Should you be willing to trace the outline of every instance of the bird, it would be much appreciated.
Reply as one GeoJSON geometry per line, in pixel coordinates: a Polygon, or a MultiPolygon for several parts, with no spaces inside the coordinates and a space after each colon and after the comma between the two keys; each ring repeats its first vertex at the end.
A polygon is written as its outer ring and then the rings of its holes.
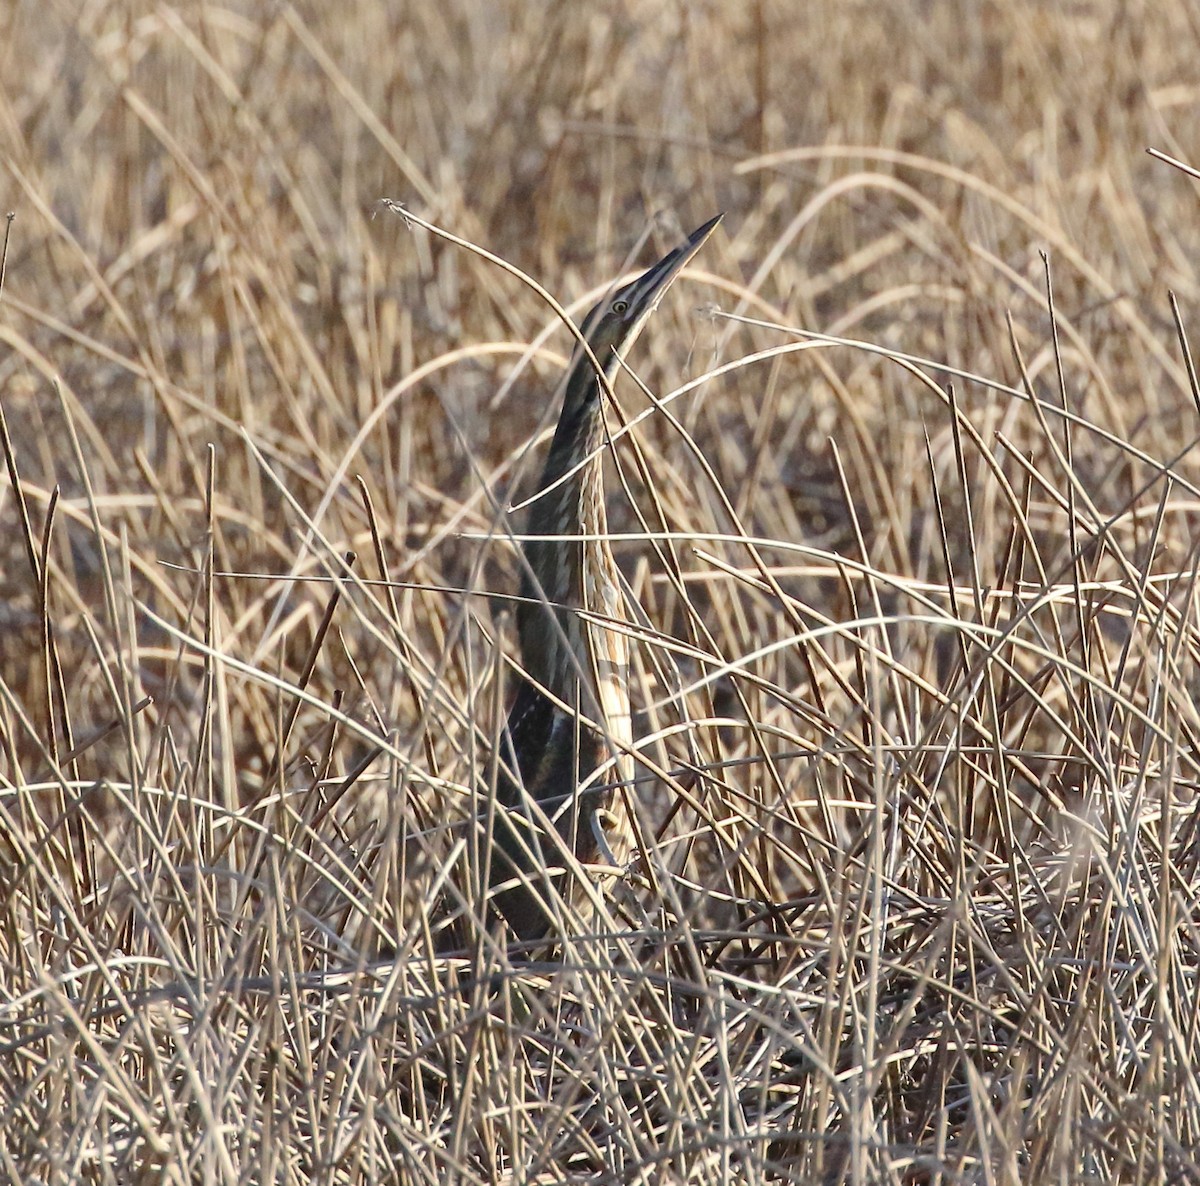
{"type": "Polygon", "coordinates": [[[488,875],[489,901],[515,938],[526,942],[547,938],[560,916],[553,895],[571,895],[565,867],[567,851],[585,865],[599,860],[621,867],[634,847],[624,788],[629,786],[633,740],[628,685],[629,642],[619,572],[608,542],[602,463],[605,429],[604,397],[625,356],[672,283],[710,237],[723,216],[717,214],[632,282],[609,292],[586,316],[580,330],[588,349],[577,343],[563,387],[563,406],[529,513],[516,618],[522,672],[501,739],[501,762],[497,764],[488,875]]]}

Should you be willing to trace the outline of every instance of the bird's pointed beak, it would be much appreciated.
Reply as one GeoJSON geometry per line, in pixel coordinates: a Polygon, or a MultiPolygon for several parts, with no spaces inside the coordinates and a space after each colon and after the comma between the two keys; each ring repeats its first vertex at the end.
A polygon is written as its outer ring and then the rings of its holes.
{"type": "Polygon", "coordinates": [[[643,323],[657,307],[666,291],[684,268],[699,251],[723,218],[723,213],[715,216],[691,233],[685,242],[671,251],[618,295],[629,303],[624,321],[629,328],[625,344],[626,349],[636,336],[643,323]]]}

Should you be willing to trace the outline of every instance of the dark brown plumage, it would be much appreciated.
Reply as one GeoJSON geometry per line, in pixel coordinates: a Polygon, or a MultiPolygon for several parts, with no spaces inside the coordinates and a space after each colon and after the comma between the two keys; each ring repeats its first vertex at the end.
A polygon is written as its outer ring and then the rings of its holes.
{"type": "MultiPolygon", "coordinates": [[[[543,937],[555,924],[550,881],[563,893],[562,873],[567,851],[586,864],[602,857],[623,864],[632,846],[623,794],[614,795],[611,784],[629,778],[632,739],[627,681],[628,636],[607,623],[624,621],[618,573],[608,544],[600,451],[604,438],[603,386],[591,358],[578,346],[565,385],[563,408],[529,518],[517,625],[524,671],[508,718],[499,777],[489,880],[494,904],[516,936],[527,941],[543,937]],[[616,768],[588,781],[611,756],[616,768]]],[[[717,227],[718,215],[633,282],[611,293],[588,314],[581,330],[608,382],[667,288],[717,227]]]]}

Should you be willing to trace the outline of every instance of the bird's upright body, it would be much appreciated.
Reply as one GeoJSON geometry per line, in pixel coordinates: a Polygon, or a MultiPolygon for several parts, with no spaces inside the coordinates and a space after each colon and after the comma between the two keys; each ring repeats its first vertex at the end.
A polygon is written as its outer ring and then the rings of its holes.
{"type": "Polygon", "coordinates": [[[626,802],[633,741],[627,680],[629,649],[618,571],[608,544],[601,453],[605,438],[603,393],[625,354],[667,288],[712,233],[719,215],[632,283],[610,294],[588,314],[581,329],[592,356],[578,346],[566,381],[563,408],[529,518],[517,625],[524,671],[507,723],[504,758],[497,786],[497,806],[490,877],[494,903],[517,937],[529,940],[545,936],[556,919],[552,883],[562,895],[568,852],[584,864],[602,859],[623,863],[632,847],[626,802]]]}

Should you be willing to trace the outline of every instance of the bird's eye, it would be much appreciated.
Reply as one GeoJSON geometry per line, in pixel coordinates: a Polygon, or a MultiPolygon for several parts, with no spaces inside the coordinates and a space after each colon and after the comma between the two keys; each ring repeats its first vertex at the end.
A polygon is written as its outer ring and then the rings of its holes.
{"type": "Polygon", "coordinates": [[[612,305],[612,312],[616,314],[623,314],[629,309],[629,302],[624,299],[616,299],[612,305]]]}

